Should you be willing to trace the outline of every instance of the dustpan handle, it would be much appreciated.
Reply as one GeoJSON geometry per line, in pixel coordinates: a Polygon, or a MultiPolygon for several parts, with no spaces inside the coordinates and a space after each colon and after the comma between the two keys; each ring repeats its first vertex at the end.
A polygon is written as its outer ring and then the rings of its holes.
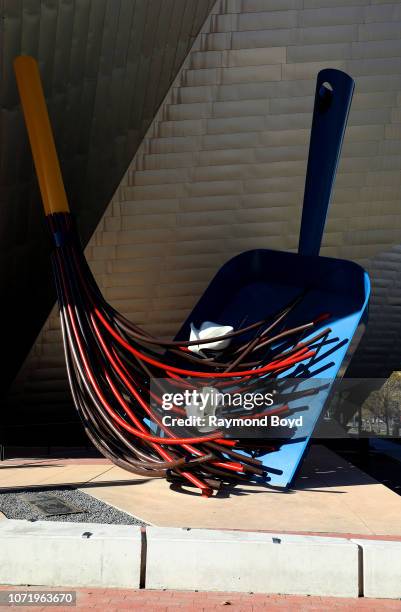
{"type": "Polygon", "coordinates": [[[344,72],[334,69],[324,69],[318,73],[316,87],[314,107],[304,197],[302,217],[298,253],[304,255],[319,255],[325,223],[342,146],[354,89],[354,80],[344,72]]]}
{"type": "Polygon", "coordinates": [[[18,56],[14,61],[14,68],[24,116],[43,202],[44,209],[46,215],[54,213],[69,211],[68,204],[50,122],[37,61],[31,56],[18,56]]]}

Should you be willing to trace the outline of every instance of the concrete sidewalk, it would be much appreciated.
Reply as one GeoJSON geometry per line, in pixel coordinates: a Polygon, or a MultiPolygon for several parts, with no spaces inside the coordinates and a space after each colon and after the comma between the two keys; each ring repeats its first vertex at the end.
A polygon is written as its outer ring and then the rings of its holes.
{"type": "Polygon", "coordinates": [[[191,527],[217,529],[268,530],[280,532],[299,532],[329,534],[348,534],[366,536],[401,536],[401,497],[332,452],[321,446],[312,446],[292,489],[284,493],[254,485],[237,485],[207,500],[201,498],[195,489],[187,489],[186,493],[176,491],[162,479],[148,479],[130,474],[102,459],[87,461],[62,459],[12,460],[0,463],[0,489],[33,486],[70,484],[99,499],[154,525],[173,527],[191,527]]]}
{"type": "MultiPolygon", "coordinates": [[[[297,594],[295,608],[308,610],[309,600],[301,599],[297,595],[355,597],[362,594],[370,600],[359,609],[375,610],[374,597],[401,597],[401,497],[325,448],[313,446],[291,490],[282,492],[255,485],[241,485],[229,488],[210,499],[202,499],[195,490],[176,491],[164,480],[143,478],[128,473],[101,459],[89,462],[76,459],[39,459],[9,460],[0,464],[0,492],[71,485],[153,525],[145,529],[110,525],[1,520],[0,526],[3,554],[2,582],[6,584],[72,585],[137,589],[146,585],[146,595],[140,594],[146,606],[152,607],[153,589],[197,589],[202,590],[297,594]],[[39,550],[41,560],[38,565],[36,555],[39,550]]],[[[257,601],[272,608],[276,599],[265,596],[257,601]]],[[[346,600],[341,599],[341,610],[348,610],[346,600]]],[[[217,607],[216,598],[225,594],[217,593],[211,597],[217,607]]],[[[329,609],[337,604],[332,604],[312,609],[329,609]]],[[[241,599],[236,599],[241,610],[245,609],[241,599]]],[[[168,600],[160,609],[170,609],[168,600]]],[[[116,602],[115,609],[123,609],[120,602],[116,602]]],[[[377,609],[386,609],[381,601],[377,609]]],[[[352,608],[359,604],[354,598],[352,608]]]]}

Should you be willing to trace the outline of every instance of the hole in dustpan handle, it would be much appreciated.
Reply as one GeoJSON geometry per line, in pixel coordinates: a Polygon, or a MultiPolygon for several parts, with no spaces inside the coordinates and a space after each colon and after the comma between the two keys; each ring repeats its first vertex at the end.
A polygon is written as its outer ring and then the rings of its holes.
{"type": "Polygon", "coordinates": [[[304,255],[319,255],[325,223],[340,155],[354,88],[354,81],[350,76],[340,70],[326,69],[319,72],[317,80],[306,179],[298,253],[304,255]]]}
{"type": "Polygon", "coordinates": [[[332,102],[333,96],[333,89],[330,83],[324,82],[319,89],[317,93],[317,98],[316,102],[319,106],[319,112],[325,112],[330,106],[332,102]]]}

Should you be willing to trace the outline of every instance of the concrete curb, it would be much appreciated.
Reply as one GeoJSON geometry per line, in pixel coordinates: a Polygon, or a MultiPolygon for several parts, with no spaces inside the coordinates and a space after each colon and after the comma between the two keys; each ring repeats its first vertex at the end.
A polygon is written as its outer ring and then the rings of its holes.
{"type": "Polygon", "coordinates": [[[401,542],[377,540],[353,539],[352,541],[358,545],[362,551],[363,565],[363,590],[365,597],[376,598],[401,598],[401,542]]]}
{"type": "Polygon", "coordinates": [[[11,585],[30,585],[139,588],[140,579],[141,541],[141,529],[135,526],[109,525],[82,523],[10,520],[0,522],[0,583],[11,585]]]}
{"type": "Polygon", "coordinates": [[[37,521],[5,520],[0,522],[0,584],[13,585],[40,585],[66,587],[101,587],[223,591],[350,597],[401,598],[401,542],[306,535],[214,530],[127,526],[37,521]]]}
{"type": "Polygon", "coordinates": [[[347,597],[357,597],[359,592],[358,546],[348,540],[322,537],[242,532],[150,527],[147,531],[147,550],[146,587],[154,589],[183,589],[216,591],[220,590],[262,593],[274,593],[347,597]]]}

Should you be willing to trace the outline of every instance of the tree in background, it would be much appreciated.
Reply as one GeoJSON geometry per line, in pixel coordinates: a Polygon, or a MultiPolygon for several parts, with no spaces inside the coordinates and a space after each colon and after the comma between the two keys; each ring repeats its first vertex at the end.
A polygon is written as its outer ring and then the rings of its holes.
{"type": "Polygon", "coordinates": [[[370,394],[362,405],[362,414],[365,418],[369,416],[374,418],[376,423],[378,419],[386,424],[386,434],[395,437],[399,437],[400,433],[401,397],[401,371],[394,371],[385,382],[380,389],[372,392],[370,394]]]}

